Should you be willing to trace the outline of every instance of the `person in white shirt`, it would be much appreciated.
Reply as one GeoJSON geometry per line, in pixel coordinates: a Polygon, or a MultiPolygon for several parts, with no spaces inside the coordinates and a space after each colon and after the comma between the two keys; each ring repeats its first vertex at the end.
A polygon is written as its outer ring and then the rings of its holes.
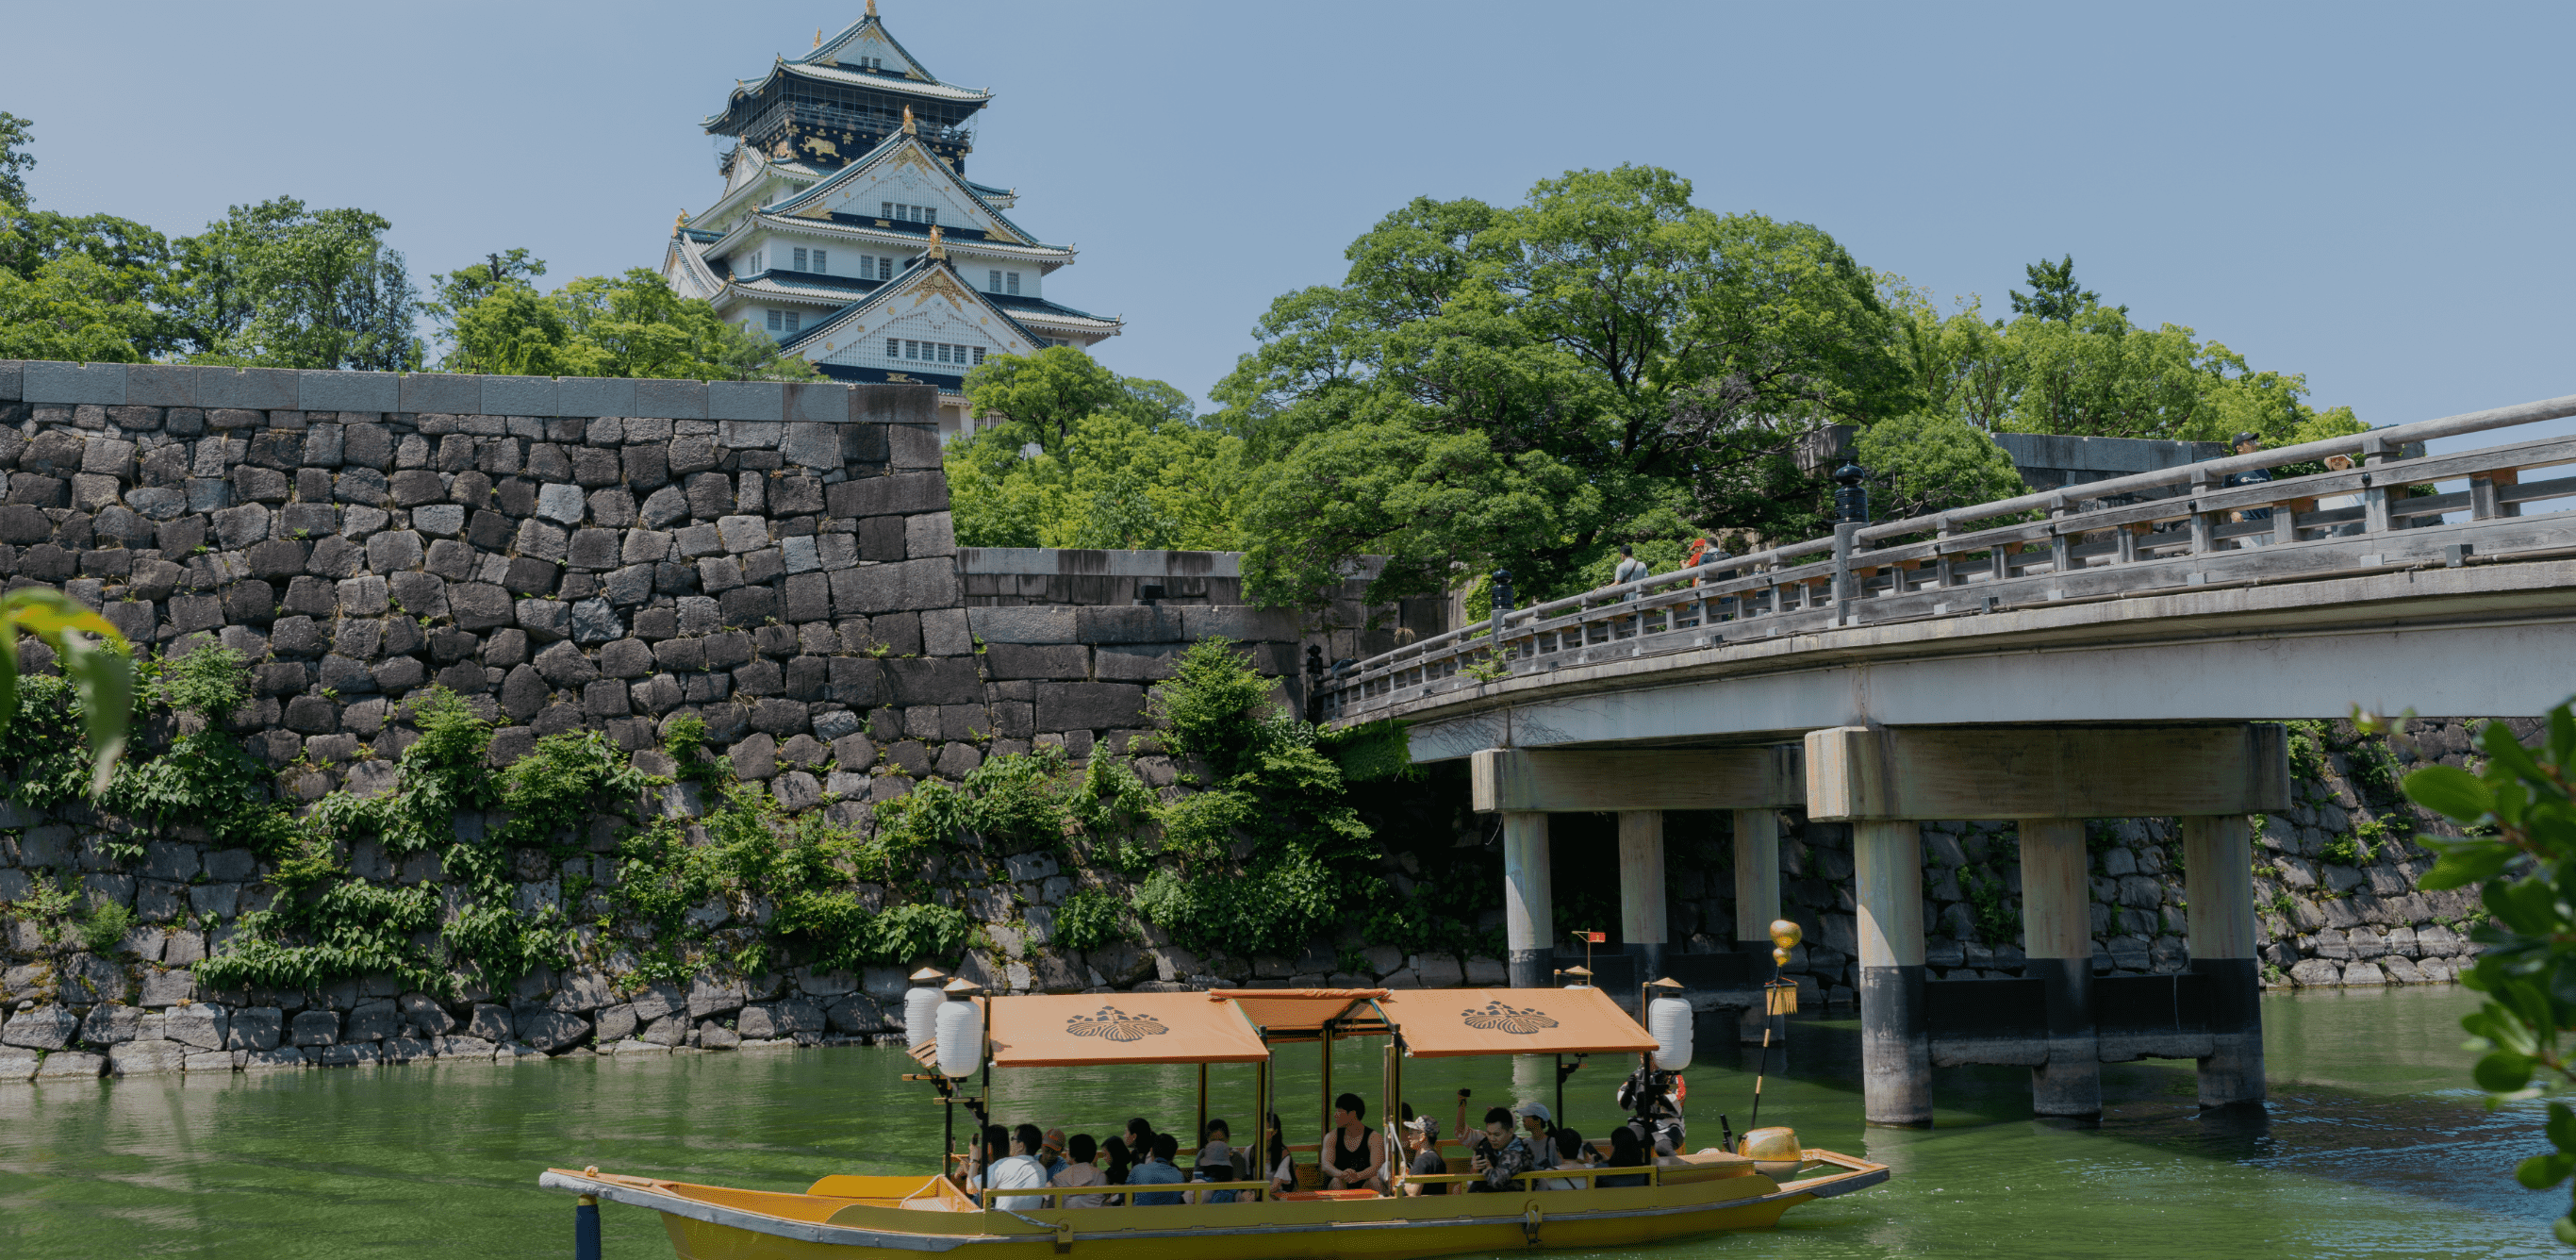
{"type": "MultiPolygon", "coordinates": [[[[993,1163],[986,1173],[986,1186],[992,1190],[1042,1190],[1048,1186],[1049,1179],[1044,1165],[1035,1155],[1044,1143],[1043,1133],[1034,1125],[1022,1124],[1012,1131],[1009,1156],[993,1163]]],[[[1008,1210],[1027,1210],[1046,1206],[1046,1198],[1034,1195],[992,1196],[988,1206],[1008,1210]]]]}
{"type": "MultiPolygon", "coordinates": [[[[2320,497],[2315,504],[2320,513],[2363,506],[2361,494],[2355,493],[2320,497]]],[[[2344,536],[2359,535],[2365,532],[2366,524],[2362,521],[2349,521],[2329,527],[2327,536],[2344,536]]],[[[2324,462],[2329,471],[2343,472],[2353,469],[2353,460],[2349,455],[2329,455],[2324,462]]]]}
{"type": "MultiPolygon", "coordinates": [[[[1050,1184],[1057,1189],[1068,1189],[1098,1187],[1108,1185],[1106,1176],[1096,1163],[1098,1151],[1095,1141],[1090,1134],[1077,1134],[1070,1139],[1067,1149],[1068,1159],[1066,1166],[1057,1172],[1050,1184]]],[[[1101,1193],[1065,1196],[1061,1206],[1071,1208],[1107,1207],[1111,1205],[1114,1195],[1101,1193]]]]}

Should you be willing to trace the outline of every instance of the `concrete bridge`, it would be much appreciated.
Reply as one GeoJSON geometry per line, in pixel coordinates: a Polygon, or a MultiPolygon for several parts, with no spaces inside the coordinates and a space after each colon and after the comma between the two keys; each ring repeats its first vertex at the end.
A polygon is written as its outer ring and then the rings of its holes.
{"type": "Polygon", "coordinates": [[[2281,719],[2345,717],[2352,707],[2448,716],[2537,716],[2576,688],[2576,483],[2576,438],[2523,436],[2513,430],[2576,414],[2575,395],[2153,471],[1904,520],[1839,527],[1834,535],[1522,609],[1340,669],[1320,689],[1328,721],[1401,720],[1417,761],[1473,759],[1475,808],[1503,815],[1513,983],[1549,983],[1548,813],[1618,812],[1624,938],[1650,972],[1663,967],[1661,815],[1675,809],[1735,811],[1738,971],[1751,974],[1778,906],[1778,809],[1852,824],[1867,1120],[1904,1126],[1930,1122],[1929,1068],[1937,1061],[2027,1064],[2040,1115],[2098,1116],[2100,1061],[2152,1056],[2198,1059],[2203,1106],[2257,1103],[2264,1097],[2248,814],[2286,808],[2290,786],[2281,719]],[[2028,980],[1926,982],[1918,822],[2019,819],[2028,980]],[[2092,975],[2083,819],[2146,815],[2183,819],[2191,965],[2186,975],[2098,980],[2092,975]],[[2229,488],[2230,474],[2358,453],[2358,467],[2229,488]],[[2509,440],[2463,452],[2426,455],[2424,443],[2476,434],[2509,440]]]}

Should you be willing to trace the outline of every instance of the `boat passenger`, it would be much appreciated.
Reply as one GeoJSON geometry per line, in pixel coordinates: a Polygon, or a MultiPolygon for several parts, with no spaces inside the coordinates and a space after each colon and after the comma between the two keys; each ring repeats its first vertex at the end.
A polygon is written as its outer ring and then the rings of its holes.
{"type": "Polygon", "coordinates": [[[1062,1128],[1049,1128],[1044,1135],[1043,1146],[1035,1154],[1046,1170],[1050,1180],[1068,1165],[1065,1157],[1066,1136],[1062,1128]]]}
{"type": "Polygon", "coordinates": [[[959,1185],[970,1191],[985,1188],[987,1171],[1005,1155],[1008,1138],[1007,1130],[998,1125],[988,1125],[978,1134],[972,1135],[966,1160],[959,1177],[959,1185]]]}
{"type": "MultiPolygon", "coordinates": [[[[1591,1168],[1598,1163],[1596,1154],[1584,1141],[1579,1132],[1569,1127],[1559,1127],[1552,1134],[1556,1157],[1555,1168],[1591,1168]]],[[[1564,1178],[1541,1179],[1537,1188],[1545,1190],[1591,1189],[1592,1179],[1564,1178]]]]}
{"type": "Polygon", "coordinates": [[[1288,1149],[1281,1117],[1275,1111],[1268,1114],[1260,1152],[1257,1162],[1266,1168],[1273,1192],[1282,1194],[1297,1189],[1297,1173],[1292,1153],[1288,1149]]]}
{"type": "MultiPolygon", "coordinates": [[[[1010,1155],[992,1164],[986,1179],[990,1190],[1024,1190],[1045,1188],[1049,1181],[1044,1165],[1036,1156],[1044,1141],[1041,1131],[1035,1125],[1023,1123],[1010,1133],[1010,1155]]],[[[1026,1210],[1046,1207],[1046,1198],[1035,1195],[1006,1195],[991,1198],[989,1206],[1009,1210],[1026,1210]]]]}
{"type": "MultiPolygon", "coordinates": [[[[1187,1179],[1174,1162],[1178,1152],[1177,1138],[1169,1134],[1160,1134],[1153,1137],[1152,1157],[1130,1169],[1129,1186],[1179,1184],[1187,1179]]],[[[1187,1202],[1187,1196],[1178,1192],[1154,1191],[1134,1194],[1131,1201],[1138,1206],[1173,1205],[1187,1202]]]]}
{"type": "MultiPolygon", "coordinates": [[[[1103,1186],[1110,1183],[1096,1162],[1099,1152],[1092,1136],[1088,1134],[1073,1135],[1067,1144],[1067,1163],[1048,1183],[1059,1190],[1103,1186]]],[[[1069,1208],[1109,1207],[1117,1196],[1108,1194],[1067,1195],[1062,1205],[1069,1208]]]]}
{"type": "Polygon", "coordinates": [[[1132,1162],[1140,1165],[1151,1157],[1155,1132],[1149,1121],[1142,1117],[1134,1117],[1126,1124],[1124,1135],[1132,1162]]]}
{"type": "Polygon", "coordinates": [[[1382,1136],[1365,1125],[1366,1102],[1353,1092],[1339,1095],[1334,1102],[1334,1127],[1324,1134],[1320,1161],[1327,1189],[1369,1188],[1383,1194],[1386,1190],[1386,1159],[1382,1136]]]}
{"type": "MultiPolygon", "coordinates": [[[[1613,1130],[1611,1134],[1611,1152],[1606,1162],[1610,1167],[1641,1167],[1647,1163],[1645,1151],[1634,1128],[1624,1125],[1613,1130]]],[[[1605,1188],[1625,1188],[1646,1186],[1649,1180],[1647,1175],[1639,1173],[1596,1178],[1596,1185],[1605,1188]]]]}
{"type": "Polygon", "coordinates": [[[1243,1155],[1230,1145],[1230,1126],[1223,1119],[1211,1119],[1205,1127],[1197,1157],[1198,1164],[1204,1169],[1213,1158],[1223,1158],[1233,1170],[1233,1179],[1242,1179],[1246,1174],[1243,1155]]]}
{"type": "MultiPolygon", "coordinates": [[[[1212,1158],[1204,1148],[1200,1153],[1196,1174],[1197,1181],[1217,1184],[1230,1183],[1237,1179],[1230,1152],[1212,1158]]],[[[1212,1204],[1237,1202],[1238,1194],[1232,1190],[1211,1190],[1199,1196],[1201,1201],[1212,1204]]]]}
{"type": "Polygon", "coordinates": [[[1557,1144],[1553,1136],[1554,1122],[1552,1112],[1545,1104],[1533,1101],[1515,1107],[1513,1113],[1520,1122],[1524,1136],[1532,1154],[1532,1168],[1540,1170],[1558,1167],[1557,1144]]]}
{"type": "Polygon", "coordinates": [[[1470,1192],[1518,1192],[1527,1188],[1521,1178],[1531,1165],[1531,1154],[1525,1140],[1512,1131],[1512,1113],[1503,1107],[1492,1107],[1485,1113],[1483,1135],[1474,1147],[1470,1167],[1483,1178],[1467,1184],[1470,1192]]]}
{"type": "MultiPolygon", "coordinates": [[[[1112,1136],[1102,1143],[1100,1149],[1107,1162],[1104,1172],[1107,1184],[1115,1186],[1126,1185],[1134,1163],[1124,1137],[1112,1136]]],[[[1119,1206],[1125,1203],[1124,1195],[1111,1195],[1108,1206],[1119,1206]]]]}
{"type": "MultiPolygon", "coordinates": [[[[1409,1154],[1407,1172],[1415,1176],[1435,1176],[1447,1173],[1446,1161],[1438,1151],[1439,1127],[1436,1120],[1425,1116],[1415,1118],[1400,1127],[1409,1154]]],[[[1451,1184],[1444,1182],[1408,1182],[1404,1188],[1406,1196],[1444,1195],[1450,1192],[1451,1184]]]]}

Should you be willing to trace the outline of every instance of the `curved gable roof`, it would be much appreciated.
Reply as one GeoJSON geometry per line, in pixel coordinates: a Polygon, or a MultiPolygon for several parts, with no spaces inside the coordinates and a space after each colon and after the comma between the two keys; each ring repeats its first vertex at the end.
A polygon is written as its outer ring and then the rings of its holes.
{"type": "Polygon", "coordinates": [[[881,173],[910,156],[911,160],[935,173],[991,220],[987,235],[1004,243],[1035,246],[1042,242],[1007,218],[979,190],[924,145],[916,135],[896,133],[865,156],[793,196],[761,208],[761,213],[794,217],[818,217],[817,212],[831,195],[862,179],[873,170],[881,173]]]}
{"type": "Polygon", "coordinates": [[[969,283],[945,259],[925,261],[894,280],[882,283],[874,291],[835,311],[780,344],[782,350],[800,347],[827,334],[842,330],[868,312],[892,303],[897,297],[936,285],[954,300],[962,295],[968,304],[979,307],[999,317],[1004,324],[1037,348],[1053,344],[1054,339],[1038,334],[969,283]]]}

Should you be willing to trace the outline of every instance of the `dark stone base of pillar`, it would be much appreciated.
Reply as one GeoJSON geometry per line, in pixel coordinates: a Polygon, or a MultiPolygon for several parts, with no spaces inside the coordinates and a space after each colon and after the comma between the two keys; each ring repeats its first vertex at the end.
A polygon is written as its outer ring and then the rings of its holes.
{"type": "Polygon", "coordinates": [[[1514,988],[1544,988],[1552,985],[1553,954],[1549,949],[1512,949],[1508,960],[1509,984],[1514,988]]]}
{"type": "Polygon", "coordinates": [[[1885,1127],[1930,1127],[1933,1118],[1930,1091],[1930,1050],[1925,1017],[1925,968],[1920,965],[1860,968],[1861,1051],[1864,1092],[1864,1118],[1867,1124],[1885,1127]]]}
{"type": "Polygon", "coordinates": [[[2199,1061],[2198,1078],[2199,1106],[2208,1109],[2262,1104],[2267,1097],[2259,1005],[2259,970],[2255,959],[2245,958],[2193,960],[2192,970],[2209,978],[2209,1025],[2213,1040],[2213,1054],[2199,1061]]]}
{"type": "Polygon", "coordinates": [[[1650,981],[1664,977],[1664,958],[1667,947],[1665,942],[1628,942],[1621,945],[1620,952],[1639,959],[1638,973],[1642,981],[1650,981]]]}

